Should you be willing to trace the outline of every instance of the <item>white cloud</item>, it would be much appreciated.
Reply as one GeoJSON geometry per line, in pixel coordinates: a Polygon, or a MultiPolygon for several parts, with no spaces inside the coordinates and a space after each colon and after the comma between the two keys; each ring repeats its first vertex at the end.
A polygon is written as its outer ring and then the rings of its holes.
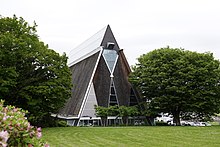
{"type": "Polygon", "coordinates": [[[150,0],[79,0],[37,0],[18,0],[14,1],[10,0],[2,0],[0,7],[0,14],[4,16],[11,16],[15,14],[22,17],[31,24],[35,20],[38,25],[38,33],[41,39],[57,52],[65,52],[69,53],[73,48],[88,38],[96,32],[108,24],[111,26],[120,47],[123,48],[130,64],[134,64],[139,55],[146,53],[156,48],[164,47],[168,45],[171,47],[181,47],[190,50],[194,50],[199,52],[212,51],[217,58],[220,59],[220,17],[219,0],[150,0]]]}

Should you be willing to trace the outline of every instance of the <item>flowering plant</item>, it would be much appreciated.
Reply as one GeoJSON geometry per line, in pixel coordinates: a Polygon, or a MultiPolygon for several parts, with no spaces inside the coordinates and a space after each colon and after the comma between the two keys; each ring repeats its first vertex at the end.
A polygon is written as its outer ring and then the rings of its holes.
{"type": "Polygon", "coordinates": [[[0,103],[0,146],[4,147],[9,146],[26,146],[30,147],[34,146],[41,147],[49,147],[49,145],[44,143],[41,139],[42,134],[41,132],[41,128],[36,128],[38,127],[31,126],[27,119],[25,118],[25,114],[28,112],[18,108],[13,107],[15,106],[9,106],[3,107],[4,101],[1,100],[0,103]]]}

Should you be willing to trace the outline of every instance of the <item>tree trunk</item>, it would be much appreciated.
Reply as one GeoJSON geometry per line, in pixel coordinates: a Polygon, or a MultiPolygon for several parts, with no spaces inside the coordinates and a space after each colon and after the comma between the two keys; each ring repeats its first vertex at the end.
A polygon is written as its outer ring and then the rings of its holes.
{"type": "Polygon", "coordinates": [[[146,120],[148,124],[148,125],[153,126],[155,124],[152,122],[152,118],[148,116],[146,116],[146,120]]]}
{"type": "Polygon", "coordinates": [[[107,126],[107,117],[101,117],[101,126],[105,126],[103,127],[107,126]]]}
{"type": "Polygon", "coordinates": [[[123,124],[127,126],[128,124],[128,116],[123,116],[122,119],[123,124]]]}
{"type": "Polygon", "coordinates": [[[178,111],[176,111],[172,113],[173,115],[173,122],[178,126],[180,126],[181,125],[180,120],[180,112],[178,111]]]}

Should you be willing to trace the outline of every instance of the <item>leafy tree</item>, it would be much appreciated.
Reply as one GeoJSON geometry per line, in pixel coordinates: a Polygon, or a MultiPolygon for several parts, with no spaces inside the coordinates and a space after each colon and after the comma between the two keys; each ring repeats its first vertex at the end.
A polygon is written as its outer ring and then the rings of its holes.
{"type": "Polygon", "coordinates": [[[115,106],[109,106],[107,110],[108,117],[109,116],[118,116],[119,114],[119,108],[116,104],[115,106]]]}
{"type": "Polygon", "coordinates": [[[17,18],[15,15],[13,18],[5,17],[0,17],[0,89],[0,98],[5,100],[5,103],[19,107],[29,111],[28,119],[35,125],[40,125],[42,126],[49,121],[49,117],[51,113],[55,113],[63,106],[66,101],[66,99],[70,97],[71,83],[71,74],[67,65],[66,66],[67,60],[66,54],[60,55],[51,49],[41,41],[36,33],[36,29],[37,25],[30,26],[23,18],[17,18]]]}
{"type": "Polygon", "coordinates": [[[152,126],[155,125],[155,120],[154,122],[155,117],[159,116],[158,115],[158,112],[154,109],[155,108],[151,106],[149,102],[146,102],[146,100],[141,102],[137,105],[139,106],[138,109],[139,116],[144,116],[146,117],[146,121],[148,125],[152,126]]]}
{"type": "Polygon", "coordinates": [[[177,125],[180,125],[180,114],[188,113],[192,113],[202,117],[207,117],[219,112],[220,100],[219,86],[220,76],[219,61],[214,59],[213,55],[210,53],[199,53],[188,51],[181,49],[173,49],[168,47],[166,48],[157,49],[141,56],[138,59],[139,63],[133,67],[133,72],[130,77],[130,81],[140,90],[145,101],[149,103],[148,107],[152,112],[153,114],[161,112],[168,113],[172,114],[177,125]]]}
{"type": "Polygon", "coordinates": [[[107,126],[107,122],[108,112],[108,108],[106,107],[99,106],[95,105],[96,116],[99,117],[101,117],[101,125],[103,126],[107,126]]]}
{"type": "Polygon", "coordinates": [[[107,117],[110,116],[121,116],[124,124],[128,125],[128,117],[130,116],[135,117],[133,116],[138,116],[139,114],[139,113],[138,109],[134,106],[126,107],[128,106],[111,106],[107,107],[97,106],[95,105],[96,116],[101,117],[102,121],[102,124],[103,126],[107,126],[107,117]]]}
{"type": "Polygon", "coordinates": [[[120,106],[119,109],[119,116],[121,116],[124,124],[128,125],[128,117],[131,116],[138,116],[138,109],[137,108],[133,106],[133,107],[120,106]]]}

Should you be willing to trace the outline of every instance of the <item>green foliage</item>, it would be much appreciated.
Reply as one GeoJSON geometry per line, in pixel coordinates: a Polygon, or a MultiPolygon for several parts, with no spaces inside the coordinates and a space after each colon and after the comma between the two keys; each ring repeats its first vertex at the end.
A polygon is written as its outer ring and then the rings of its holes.
{"type": "Polygon", "coordinates": [[[158,126],[168,126],[168,123],[166,122],[156,122],[155,125],[158,126]]]}
{"type": "Polygon", "coordinates": [[[128,125],[128,117],[131,116],[138,116],[138,109],[136,107],[132,107],[120,106],[119,109],[119,116],[121,116],[123,121],[123,124],[128,125]]]}
{"type": "Polygon", "coordinates": [[[138,111],[137,107],[133,106],[114,106],[104,107],[95,105],[96,116],[99,117],[115,116],[137,116],[139,115],[139,111],[138,111]]]}
{"type": "Polygon", "coordinates": [[[63,120],[59,120],[57,123],[57,126],[60,127],[68,127],[67,122],[63,120]]]}
{"type": "Polygon", "coordinates": [[[106,107],[99,106],[95,105],[96,116],[99,117],[107,117],[108,115],[108,108],[106,107]]]}
{"type": "Polygon", "coordinates": [[[101,117],[103,122],[101,122],[105,124],[104,127],[107,123],[106,122],[107,117],[110,116],[118,116],[122,117],[124,124],[128,125],[128,117],[130,116],[134,117],[132,116],[138,116],[140,114],[137,108],[138,107],[132,106],[114,106],[104,107],[95,105],[96,116],[101,117]]]}
{"type": "Polygon", "coordinates": [[[220,78],[220,74],[219,61],[214,59],[213,55],[210,53],[199,53],[188,51],[181,49],[173,49],[168,47],[166,48],[157,49],[141,56],[138,59],[139,63],[133,67],[133,72],[130,77],[130,81],[140,90],[144,99],[148,103],[147,108],[152,112],[147,112],[150,114],[155,114],[160,112],[169,113],[173,113],[174,119],[178,124],[180,120],[180,113],[186,113],[191,112],[201,117],[206,117],[214,114],[219,112],[220,101],[219,84],[220,78]]]}
{"type": "Polygon", "coordinates": [[[50,146],[48,145],[47,145],[40,139],[42,135],[41,130],[41,128],[37,128],[30,125],[30,124],[25,117],[25,113],[27,112],[19,108],[15,108],[14,106],[10,106],[4,107],[3,105],[3,101],[0,101],[0,131],[2,131],[0,137],[0,146],[7,146],[5,145],[12,146],[39,146],[37,147],[44,146],[50,146]],[[1,135],[4,133],[6,135],[1,135]]]}
{"type": "Polygon", "coordinates": [[[107,112],[108,116],[118,116],[119,114],[119,109],[117,105],[113,106],[109,106],[107,109],[107,112]]]}
{"type": "Polygon", "coordinates": [[[107,124],[107,117],[109,116],[109,112],[112,113],[115,111],[111,108],[110,110],[106,107],[99,106],[95,105],[94,108],[95,106],[96,115],[97,117],[101,117],[101,125],[103,126],[107,126],[108,122],[107,124]]]}
{"type": "Polygon", "coordinates": [[[5,100],[5,103],[19,107],[29,111],[28,118],[32,124],[42,126],[46,126],[51,113],[55,113],[63,106],[66,101],[70,96],[71,84],[71,74],[67,65],[66,66],[67,60],[66,54],[60,55],[51,49],[49,49],[47,45],[40,41],[38,36],[36,33],[36,24],[31,26],[22,18],[17,18],[15,15],[13,18],[5,17],[0,17],[0,48],[1,46],[0,55],[0,98],[5,100]]]}
{"type": "Polygon", "coordinates": [[[128,107],[124,106],[120,106],[119,109],[119,116],[123,116],[121,117],[126,116],[126,117],[129,116],[138,116],[139,115],[139,111],[138,111],[137,107],[132,106],[128,107]]]}

